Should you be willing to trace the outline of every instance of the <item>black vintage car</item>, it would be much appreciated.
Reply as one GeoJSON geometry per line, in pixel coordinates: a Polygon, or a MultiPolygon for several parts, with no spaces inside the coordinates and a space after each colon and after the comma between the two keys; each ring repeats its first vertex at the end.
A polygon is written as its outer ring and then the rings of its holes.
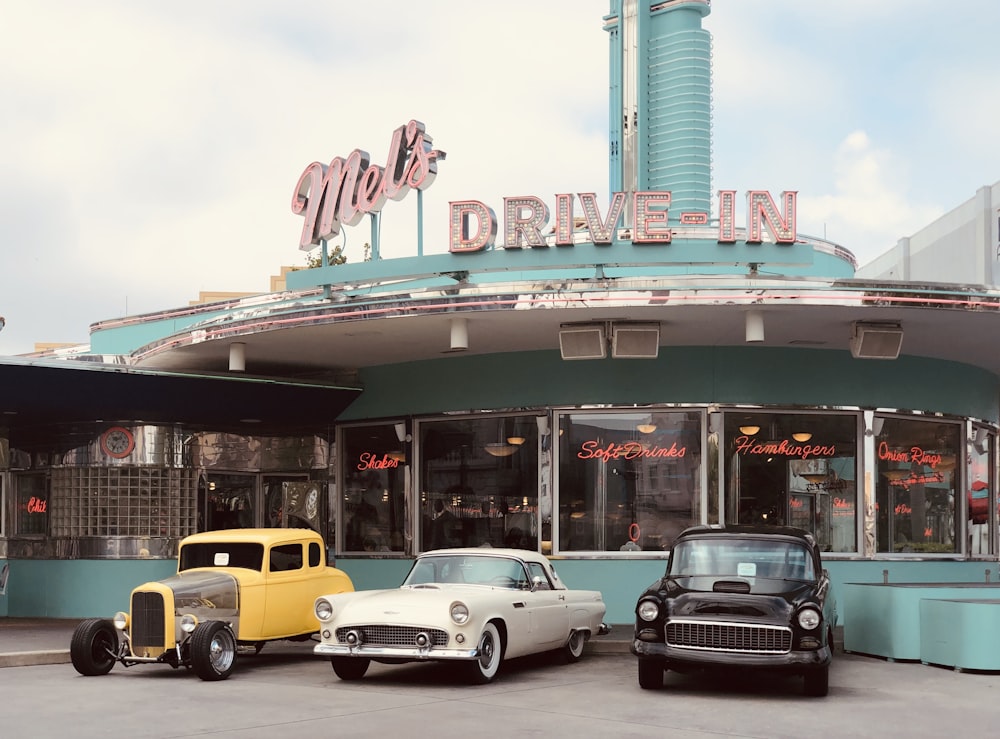
{"type": "Polygon", "coordinates": [[[665,669],[683,672],[699,669],[730,670],[734,668],[771,669],[804,676],[804,694],[824,697],[828,691],[828,672],[833,652],[833,630],[837,621],[836,602],[814,538],[805,530],[781,526],[695,526],[685,530],[675,539],[664,576],[652,584],[638,599],[632,653],[638,657],[638,682],[643,689],[662,688],[665,669]]]}

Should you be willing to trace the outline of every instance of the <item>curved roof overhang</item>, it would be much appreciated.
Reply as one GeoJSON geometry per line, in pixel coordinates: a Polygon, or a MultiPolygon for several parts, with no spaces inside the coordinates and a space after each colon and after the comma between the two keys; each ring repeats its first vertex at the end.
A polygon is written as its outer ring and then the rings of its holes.
{"type": "Polygon", "coordinates": [[[360,388],[233,374],[225,376],[194,372],[166,372],[90,362],[24,360],[4,357],[0,361],[0,426],[6,427],[11,447],[30,450],[43,440],[50,444],[57,437],[66,441],[78,435],[82,443],[93,438],[95,426],[120,424],[179,425],[190,431],[205,430],[252,435],[329,435],[336,417],[361,393],[360,388]]]}

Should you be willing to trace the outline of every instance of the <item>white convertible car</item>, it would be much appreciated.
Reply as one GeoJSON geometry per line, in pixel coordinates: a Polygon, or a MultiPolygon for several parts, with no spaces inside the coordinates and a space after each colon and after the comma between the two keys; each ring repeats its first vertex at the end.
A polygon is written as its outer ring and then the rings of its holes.
{"type": "Polygon", "coordinates": [[[362,679],[371,661],[391,664],[414,661],[453,660],[465,662],[472,681],[488,684],[498,672],[502,660],[558,649],[569,662],[579,659],[589,636],[609,633],[609,627],[603,621],[606,610],[600,591],[567,590],[546,557],[528,550],[479,548],[436,550],[419,555],[400,588],[327,595],[315,600],[315,613],[321,624],[321,642],[313,649],[316,654],[330,657],[335,674],[345,681],[362,679]]]}

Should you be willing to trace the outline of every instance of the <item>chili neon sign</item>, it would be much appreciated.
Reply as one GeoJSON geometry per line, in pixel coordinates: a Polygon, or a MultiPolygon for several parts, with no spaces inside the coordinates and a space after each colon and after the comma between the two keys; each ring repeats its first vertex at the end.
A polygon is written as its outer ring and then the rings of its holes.
{"type": "Polygon", "coordinates": [[[47,513],[47,500],[33,496],[27,501],[26,510],[28,514],[41,513],[47,513]]]}

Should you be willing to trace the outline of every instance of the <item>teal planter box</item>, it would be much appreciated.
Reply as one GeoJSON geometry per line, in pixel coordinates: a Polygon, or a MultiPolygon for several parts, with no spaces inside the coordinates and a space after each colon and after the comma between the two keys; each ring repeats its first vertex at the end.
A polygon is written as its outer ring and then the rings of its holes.
{"type": "Polygon", "coordinates": [[[1000,629],[996,626],[1000,620],[1000,599],[925,599],[920,601],[920,624],[921,661],[927,664],[949,666],[961,670],[1000,671],[1000,629]]]}
{"type": "Polygon", "coordinates": [[[890,660],[921,661],[922,626],[921,621],[921,600],[985,600],[1000,599],[1000,583],[952,583],[847,583],[843,587],[845,605],[844,634],[844,651],[884,657],[890,660]]]}

